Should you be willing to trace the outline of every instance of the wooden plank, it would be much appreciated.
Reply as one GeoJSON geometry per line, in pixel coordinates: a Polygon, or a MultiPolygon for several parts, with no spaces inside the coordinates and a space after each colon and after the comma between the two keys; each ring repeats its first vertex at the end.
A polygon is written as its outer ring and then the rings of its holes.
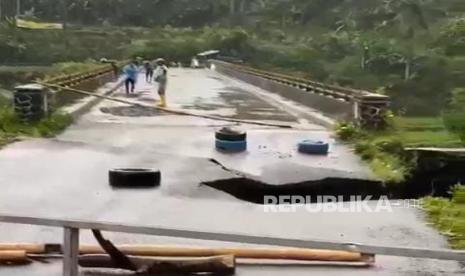
{"type": "Polygon", "coordinates": [[[128,225],[124,225],[116,223],[83,221],[77,220],[70,220],[2,215],[0,213],[0,222],[33,225],[85,229],[98,229],[104,231],[161,236],[202,240],[213,240],[217,241],[267,245],[300,248],[309,248],[347,251],[378,255],[386,255],[406,257],[435,259],[465,261],[465,251],[442,249],[410,248],[369,245],[347,242],[349,243],[315,240],[291,239],[261,236],[256,236],[233,233],[216,233],[182,229],[175,229],[160,227],[128,225]]]}
{"type": "Polygon", "coordinates": [[[78,276],[78,268],[79,246],[79,228],[64,227],[64,235],[63,258],[63,276],[78,276]]]}

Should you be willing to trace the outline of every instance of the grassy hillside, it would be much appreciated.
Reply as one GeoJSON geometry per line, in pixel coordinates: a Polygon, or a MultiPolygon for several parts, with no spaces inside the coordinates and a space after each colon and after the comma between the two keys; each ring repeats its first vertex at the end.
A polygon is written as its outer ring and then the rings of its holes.
{"type": "MultiPolygon", "coordinates": [[[[0,26],[0,62],[51,63],[67,61],[79,61],[104,57],[116,59],[137,56],[148,58],[164,57],[176,61],[187,61],[195,54],[203,50],[218,49],[225,55],[238,57],[257,67],[284,72],[339,85],[366,89],[391,96],[394,114],[404,116],[441,118],[443,112],[450,109],[456,93],[465,86],[465,6],[461,0],[309,0],[263,0],[259,1],[227,0],[195,0],[151,1],[141,0],[128,2],[111,0],[87,1],[69,0],[68,29],[55,31],[33,31],[16,29],[13,23],[3,22],[0,26]]],[[[60,13],[54,1],[44,0],[39,4],[25,1],[24,7],[34,7],[33,17],[45,20],[60,21],[60,13]]]]}
{"type": "Polygon", "coordinates": [[[465,249],[465,186],[456,186],[452,192],[452,199],[438,198],[427,198],[423,200],[423,206],[427,212],[430,222],[438,228],[449,240],[453,248],[458,249],[465,249]]]}

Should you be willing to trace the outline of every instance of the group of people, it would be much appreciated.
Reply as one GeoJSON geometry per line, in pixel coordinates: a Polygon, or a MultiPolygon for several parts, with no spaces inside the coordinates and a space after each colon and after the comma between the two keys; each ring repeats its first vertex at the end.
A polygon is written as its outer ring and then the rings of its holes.
{"type": "Polygon", "coordinates": [[[146,81],[148,83],[152,83],[152,79],[153,80],[158,83],[158,93],[160,97],[160,107],[166,107],[166,92],[168,77],[168,68],[164,59],[159,58],[154,61],[144,61],[142,67],[138,65],[140,64],[138,60],[134,60],[123,68],[123,72],[125,80],[126,95],[129,95],[134,92],[135,86],[138,79],[139,73],[143,70],[145,71],[146,81]]]}

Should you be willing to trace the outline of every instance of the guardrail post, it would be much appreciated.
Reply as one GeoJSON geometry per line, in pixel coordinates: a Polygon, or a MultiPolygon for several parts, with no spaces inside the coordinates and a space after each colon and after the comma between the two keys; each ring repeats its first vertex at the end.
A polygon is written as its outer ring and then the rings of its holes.
{"type": "Polygon", "coordinates": [[[362,127],[370,129],[381,129],[385,128],[387,123],[385,116],[389,106],[390,101],[389,97],[383,95],[373,94],[368,94],[357,98],[356,101],[355,107],[358,111],[355,111],[356,119],[362,127]]]}
{"type": "Polygon", "coordinates": [[[47,88],[41,85],[35,84],[29,84],[25,85],[22,85],[15,87],[14,100],[14,106],[16,114],[23,120],[28,121],[37,121],[43,118],[48,115],[49,107],[49,93],[47,88]]]}
{"type": "Polygon", "coordinates": [[[64,228],[64,232],[63,263],[63,276],[78,276],[78,267],[79,245],[79,228],[70,228],[66,227],[64,228]]]}
{"type": "Polygon", "coordinates": [[[361,117],[360,114],[360,108],[359,104],[360,105],[359,101],[355,100],[353,102],[353,108],[354,120],[355,122],[359,122],[361,117]]]}

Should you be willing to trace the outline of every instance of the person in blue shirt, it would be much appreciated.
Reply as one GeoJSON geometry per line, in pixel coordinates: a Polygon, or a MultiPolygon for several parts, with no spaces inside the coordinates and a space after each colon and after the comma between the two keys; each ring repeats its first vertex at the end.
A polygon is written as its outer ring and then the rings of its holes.
{"type": "Polygon", "coordinates": [[[125,81],[126,95],[129,95],[130,93],[134,93],[135,86],[137,79],[139,71],[136,61],[132,61],[130,64],[126,65],[123,69],[123,73],[125,76],[125,81]]]}

